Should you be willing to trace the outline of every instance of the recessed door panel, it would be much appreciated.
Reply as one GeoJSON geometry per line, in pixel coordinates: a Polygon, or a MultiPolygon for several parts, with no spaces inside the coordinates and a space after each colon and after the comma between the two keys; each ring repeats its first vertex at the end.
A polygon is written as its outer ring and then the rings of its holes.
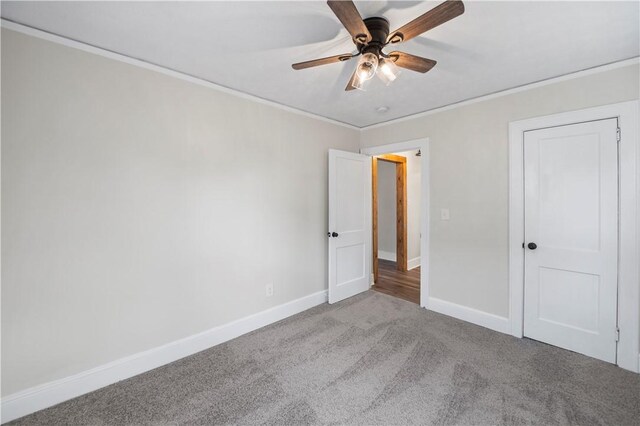
{"type": "Polygon", "coordinates": [[[355,280],[359,280],[365,278],[365,264],[364,260],[365,254],[365,244],[358,244],[350,246],[336,248],[337,284],[339,286],[351,283],[355,280]]]}
{"type": "Polygon", "coordinates": [[[599,251],[600,227],[600,137],[598,133],[560,137],[552,137],[538,140],[539,160],[539,222],[539,239],[551,246],[557,248],[599,251]]]}
{"type": "Polygon", "coordinates": [[[586,331],[597,333],[598,329],[599,299],[599,275],[541,267],[539,278],[539,319],[545,321],[569,327],[577,328],[586,331]],[[567,309],[567,301],[571,306],[567,309]]]}
{"type": "MultiPolygon", "coordinates": [[[[336,227],[344,232],[346,231],[359,229],[363,223],[365,190],[360,185],[352,184],[340,184],[335,187],[336,193],[336,227]]],[[[361,182],[365,165],[362,161],[345,158],[338,158],[336,164],[337,182],[361,182]]]]}

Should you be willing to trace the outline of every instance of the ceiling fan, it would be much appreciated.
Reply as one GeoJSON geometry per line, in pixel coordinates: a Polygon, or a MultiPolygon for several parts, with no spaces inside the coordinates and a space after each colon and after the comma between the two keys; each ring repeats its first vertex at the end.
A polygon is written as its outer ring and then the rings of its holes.
{"type": "Polygon", "coordinates": [[[387,85],[395,80],[400,71],[398,67],[418,72],[425,73],[436,65],[436,61],[398,51],[393,51],[387,54],[383,52],[383,48],[390,44],[397,44],[415,37],[448,21],[464,13],[464,5],[462,1],[456,0],[449,0],[444,2],[395,31],[390,33],[388,20],[383,17],[372,17],[363,20],[352,1],[331,1],[326,2],[350,34],[357,49],[357,54],[349,53],[292,64],[293,69],[297,70],[349,60],[354,57],[361,55],[358,64],[344,90],[363,89],[365,82],[377,74],[382,81],[387,85]]]}

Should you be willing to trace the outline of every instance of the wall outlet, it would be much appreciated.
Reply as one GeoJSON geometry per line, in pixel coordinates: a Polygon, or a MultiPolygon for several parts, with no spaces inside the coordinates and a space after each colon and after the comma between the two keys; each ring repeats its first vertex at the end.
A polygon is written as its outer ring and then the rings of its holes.
{"type": "Polygon", "coordinates": [[[450,214],[449,209],[445,208],[441,209],[441,220],[445,221],[450,220],[450,214]]]}
{"type": "Polygon", "coordinates": [[[274,292],[274,288],[272,283],[270,283],[265,286],[266,296],[269,297],[273,296],[274,292]]]}

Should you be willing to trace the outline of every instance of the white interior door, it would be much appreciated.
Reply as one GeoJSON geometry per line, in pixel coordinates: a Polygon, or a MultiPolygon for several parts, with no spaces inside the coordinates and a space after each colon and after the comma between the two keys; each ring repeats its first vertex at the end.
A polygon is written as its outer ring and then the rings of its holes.
{"type": "Polygon", "coordinates": [[[616,357],[617,263],[618,233],[618,180],[616,131],[618,119],[608,119],[526,132],[524,140],[525,196],[525,280],[524,336],[610,362],[615,363],[616,357]]]}
{"type": "Polygon", "coordinates": [[[329,262],[328,266],[329,286],[329,303],[334,303],[369,289],[371,272],[371,237],[372,233],[371,216],[371,158],[365,155],[335,150],[329,150],[329,262]]]}

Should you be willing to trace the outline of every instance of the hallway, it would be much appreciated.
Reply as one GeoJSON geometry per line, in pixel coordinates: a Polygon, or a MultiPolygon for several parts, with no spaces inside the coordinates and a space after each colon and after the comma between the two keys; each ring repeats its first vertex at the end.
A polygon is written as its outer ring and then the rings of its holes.
{"type": "Polygon", "coordinates": [[[415,268],[405,272],[398,271],[396,268],[396,262],[380,259],[379,260],[378,280],[372,288],[373,290],[409,301],[420,305],[420,267],[415,268]]]}

